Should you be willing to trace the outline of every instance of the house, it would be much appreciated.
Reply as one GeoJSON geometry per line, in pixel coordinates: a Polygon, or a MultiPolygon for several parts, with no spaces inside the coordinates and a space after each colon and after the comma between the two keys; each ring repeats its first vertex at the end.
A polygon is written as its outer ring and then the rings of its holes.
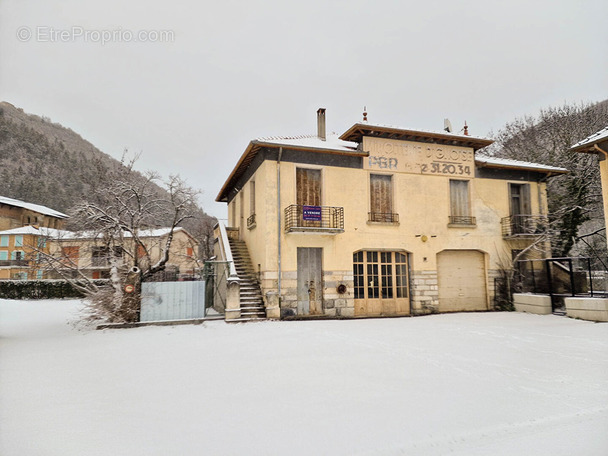
{"type": "Polygon", "coordinates": [[[50,228],[38,227],[29,225],[2,231],[0,231],[0,280],[12,279],[19,280],[30,280],[46,278],[47,275],[44,268],[41,263],[40,256],[45,254],[48,255],[50,251],[50,246],[48,239],[59,235],[60,231],[50,228]]]}
{"type": "Polygon", "coordinates": [[[0,196],[0,230],[7,230],[24,226],[31,225],[56,229],[61,229],[64,225],[64,223],[68,216],[60,212],[41,205],[34,204],[2,196],[0,196]]]}
{"type": "MultiPolygon", "coordinates": [[[[562,168],[484,156],[477,152],[493,142],[488,139],[470,136],[465,125],[464,134],[425,131],[370,123],[365,117],[340,135],[326,134],[325,109],[318,109],[316,135],[262,138],[251,141],[215,199],[228,205],[228,226],[225,230],[217,230],[217,256],[234,261],[239,282],[255,277],[264,300],[266,315],[271,318],[328,316],[351,317],[412,315],[439,312],[492,310],[495,280],[501,267],[542,235],[547,215],[546,182],[551,176],[567,172],[562,168]]],[[[240,318],[246,309],[242,305],[226,318],[240,318]]]]}
{"type": "Polygon", "coordinates": [[[607,127],[573,145],[570,150],[574,152],[579,152],[597,154],[599,159],[600,174],[601,178],[604,215],[606,224],[604,225],[608,227],[608,143],[608,127],[607,127]]]}
{"type": "MultiPolygon", "coordinates": [[[[98,234],[73,232],[42,227],[27,226],[0,232],[0,279],[19,279],[23,280],[85,276],[92,279],[109,278],[111,253],[108,246],[98,234]]],[[[124,233],[124,240],[121,247],[114,247],[114,256],[121,262],[125,256],[137,256],[140,267],[144,267],[159,260],[166,244],[170,228],[141,230],[137,235],[141,243],[137,244],[129,233],[124,233]]],[[[169,251],[169,260],[165,269],[166,275],[175,280],[194,277],[198,268],[198,242],[185,229],[178,227],[173,232],[172,242],[169,251]]]]}

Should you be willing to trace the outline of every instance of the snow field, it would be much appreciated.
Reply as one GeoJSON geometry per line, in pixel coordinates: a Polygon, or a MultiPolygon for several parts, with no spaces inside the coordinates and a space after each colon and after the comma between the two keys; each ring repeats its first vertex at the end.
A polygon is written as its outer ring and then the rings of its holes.
{"type": "Polygon", "coordinates": [[[78,330],[65,322],[76,317],[79,301],[0,301],[0,453],[4,455],[310,455],[489,455],[608,455],[608,326],[561,317],[508,313],[476,313],[441,315],[412,318],[227,324],[218,320],[195,326],[151,327],[123,330],[78,330]]]}

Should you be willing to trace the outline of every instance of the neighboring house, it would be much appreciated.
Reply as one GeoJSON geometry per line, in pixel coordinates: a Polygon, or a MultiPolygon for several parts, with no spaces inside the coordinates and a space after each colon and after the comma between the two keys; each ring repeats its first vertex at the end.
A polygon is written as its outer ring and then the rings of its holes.
{"type": "MultiPolygon", "coordinates": [[[[464,134],[422,131],[364,122],[356,123],[340,136],[325,134],[325,109],[317,112],[318,134],[314,136],[268,138],[251,141],[215,200],[227,203],[229,226],[225,235],[244,242],[251,259],[247,268],[243,268],[242,248],[232,247],[234,261],[241,270],[254,271],[258,278],[268,318],[319,315],[349,317],[405,315],[438,312],[487,310],[492,308],[495,276],[517,253],[539,239],[547,222],[546,181],[550,176],[567,172],[562,168],[476,155],[476,151],[490,145],[493,141],[464,134]]],[[[218,238],[218,259],[226,259],[227,241],[218,238]]]]}
{"type": "MultiPolygon", "coordinates": [[[[29,226],[0,232],[0,278],[29,280],[47,278],[77,277],[81,275],[94,279],[109,277],[111,255],[99,236],[82,233],[29,226]],[[57,261],[45,261],[45,255],[55,258],[57,261]]],[[[185,229],[177,227],[174,231],[166,270],[174,280],[193,277],[197,274],[198,264],[198,243],[185,229]]],[[[143,245],[135,246],[131,236],[125,233],[124,248],[116,248],[116,257],[121,259],[129,255],[138,255],[138,265],[143,267],[160,260],[170,229],[162,228],[151,230],[143,230],[138,234],[143,245]]]]}
{"type": "Polygon", "coordinates": [[[29,225],[57,229],[62,228],[68,216],[60,212],[41,205],[34,204],[2,196],[0,196],[0,230],[7,230],[29,225]]]}
{"type": "Polygon", "coordinates": [[[570,150],[576,152],[592,153],[598,155],[602,187],[603,204],[605,221],[607,222],[605,224],[608,228],[608,127],[607,127],[592,135],[572,146],[570,150]]]}
{"type": "Polygon", "coordinates": [[[0,231],[0,279],[33,280],[46,278],[47,274],[40,261],[40,255],[49,254],[50,250],[48,239],[60,235],[60,231],[55,229],[34,227],[35,226],[25,226],[8,230],[0,231]]]}

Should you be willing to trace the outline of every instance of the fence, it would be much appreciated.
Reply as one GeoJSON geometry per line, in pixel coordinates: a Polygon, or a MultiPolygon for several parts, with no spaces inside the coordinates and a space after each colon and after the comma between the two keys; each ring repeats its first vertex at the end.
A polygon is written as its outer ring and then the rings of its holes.
{"type": "Polygon", "coordinates": [[[181,320],[205,318],[205,281],[186,281],[184,282],[146,282],[142,283],[141,297],[141,308],[140,321],[144,322],[151,321],[181,320]]]}
{"type": "Polygon", "coordinates": [[[562,258],[536,259],[522,260],[516,262],[514,278],[514,287],[516,291],[540,294],[547,294],[551,296],[554,310],[563,308],[563,298],[568,297],[582,296],[597,297],[608,297],[608,273],[605,269],[596,269],[606,262],[598,262],[586,257],[566,257],[562,258]]]}

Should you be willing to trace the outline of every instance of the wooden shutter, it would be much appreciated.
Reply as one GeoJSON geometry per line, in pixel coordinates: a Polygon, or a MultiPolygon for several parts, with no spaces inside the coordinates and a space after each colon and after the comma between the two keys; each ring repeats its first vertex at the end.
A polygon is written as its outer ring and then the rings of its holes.
{"type": "Polygon", "coordinates": [[[370,211],[375,214],[391,214],[393,211],[392,196],[392,176],[388,175],[382,175],[370,174],[370,211]]]}
{"type": "Polygon", "coordinates": [[[296,168],[296,179],[297,205],[317,206],[321,206],[321,170],[315,169],[296,168]]]}
{"type": "Polygon", "coordinates": [[[468,181],[458,180],[450,180],[450,205],[451,215],[454,216],[466,217],[470,216],[468,181]]]}

